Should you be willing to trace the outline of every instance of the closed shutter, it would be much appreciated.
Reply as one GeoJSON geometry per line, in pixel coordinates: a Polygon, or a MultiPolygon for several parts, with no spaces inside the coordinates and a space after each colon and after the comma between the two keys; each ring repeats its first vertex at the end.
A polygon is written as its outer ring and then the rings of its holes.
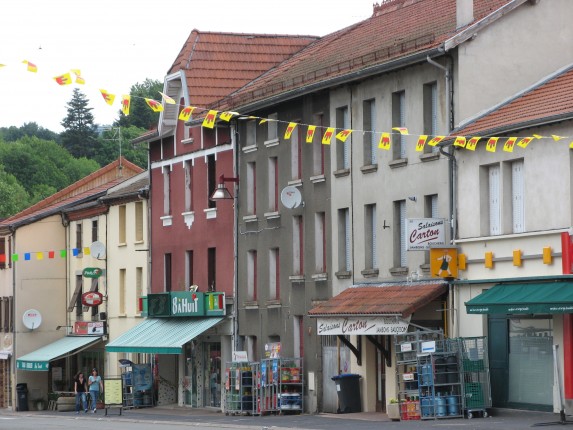
{"type": "Polygon", "coordinates": [[[351,271],[351,251],[350,253],[351,245],[351,241],[350,222],[349,209],[345,209],[345,259],[346,271],[351,271]]]}
{"type": "Polygon", "coordinates": [[[513,233],[520,233],[525,231],[524,220],[524,176],[523,172],[524,164],[523,160],[519,160],[512,163],[512,201],[513,223],[513,233]]]}
{"type": "Polygon", "coordinates": [[[500,191],[500,165],[489,166],[489,213],[490,235],[497,235],[501,234],[501,214],[500,191]]]}
{"type": "Polygon", "coordinates": [[[372,130],[372,133],[369,133],[370,138],[371,150],[371,165],[377,164],[378,142],[377,144],[376,136],[374,132],[376,129],[376,105],[373,99],[370,103],[370,130],[372,130]]]}
{"type": "Polygon", "coordinates": [[[431,213],[430,214],[431,218],[438,218],[439,214],[438,209],[438,195],[432,195],[430,198],[430,209],[431,213]]]}
{"type": "MultiPolygon", "coordinates": [[[[432,136],[436,136],[438,134],[437,129],[438,131],[438,111],[437,88],[437,84],[435,83],[431,85],[431,134],[432,136]]],[[[435,146],[431,148],[434,153],[439,151],[439,146],[435,146]]]]}
{"type": "Polygon", "coordinates": [[[400,263],[401,267],[407,267],[406,248],[406,208],[405,201],[400,201],[399,206],[400,231],[400,263]]]}
{"type": "MultiPolygon", "coordinates": [[[[344,169],[350,169],[350,154],[351,136],[349,136],[344,143],[343,166],[344,169]]],[[[349,113],[349,109],[345,108],[343,111],[343,129],[349,129],[350,127],[349,113]]]]}
{"type": "Polygon", "coordinates": [[[75,307],[79,295],[82,294],[83,286],[83,278],[82,276],[78,276],[77,278],[76,276],[76,287],[69,303],[67,311],[72,312],[75,307]]]}
{"type": "Polygon", "coordinates": [[[372,238],[372,268],[374,269],[378,267],[377,260],[377,238],[376,240],[377,224],[376,216],[377,212],[375,203],[371,207],[371,216],[372,238]]]}
{"type": "MultiPolygon", "coordinates": [[[[401,92],[399,95],[399,117],[400,127],[405,127],[406,122],[405,111],[405,92],[401,92]]],[[[400,134],[400,158],[406,158],[406,136],[400,134]]]]}

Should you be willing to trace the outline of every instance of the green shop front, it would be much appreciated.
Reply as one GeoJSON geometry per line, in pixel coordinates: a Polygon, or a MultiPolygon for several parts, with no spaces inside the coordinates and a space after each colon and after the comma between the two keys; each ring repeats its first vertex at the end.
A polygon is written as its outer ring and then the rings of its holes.
{"type": "Polygon", "coordinates": [[[489,354],[493,407],[548,411],[558,411],[572,396],[570,392],[573,379],[572,357],[573,341],[572,315],[573,311],[573,280],[542,281],[497,283],[465,303],[467,315],[482,314],[487,316],[487,330],[489,345],[489,354]],[[555,382],[559,375],[559,384],[555,382]]]}
{"type": "Polygon", "coordinates": [[[153,404],[158,405],[173,404],[195,407],[221,407],[221,382],[222,363],[230,360],[232,344],[232,328],[230,317],[227,317],[225,294],[220,292],[195,292],[188,291],[154,294],[149,294],[147,298],[148,318],[137,326],[124,333],[106,345],[106,351],[124,354],[128,360],[131,354],[145,354],[146,359],[151,366],[154,380],[153,404]]]}

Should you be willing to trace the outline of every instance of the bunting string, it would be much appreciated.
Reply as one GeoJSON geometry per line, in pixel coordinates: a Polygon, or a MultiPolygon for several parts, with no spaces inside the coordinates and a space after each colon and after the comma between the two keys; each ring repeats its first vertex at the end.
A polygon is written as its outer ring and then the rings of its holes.
{"type": "Polygon", "coordinates": [[[30,261],[34,260],[39,261],[47,259],[52,260],[59,258],[64,259],[69,255],[74,257],[78,257],[91,255],[91,251],[89,247],[84,247],[82,248],[74,248],[57,250],[39,251],[31,251],[20,253],[0,254],[0,264],[4,264],[8,262],[30,261]]]}

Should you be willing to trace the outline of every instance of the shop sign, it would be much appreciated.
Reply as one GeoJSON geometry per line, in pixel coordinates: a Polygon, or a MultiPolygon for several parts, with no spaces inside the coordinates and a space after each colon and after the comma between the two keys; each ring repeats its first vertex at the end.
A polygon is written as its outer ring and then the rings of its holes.
{"type": "Polygon", "coordinates": [[[76,321],[74,324],[74,334],[79,335],[105,335],[105,325],[104,321],[76,321]]]}
{"type": "Polygon", "coordinates": [[[402,334],[406,332],[408,328],[409,322],[395,317],[355,317],[351,318],[345,317],[333,317],[329,318],[317,318],[317,335],[389,335],[402,334]]]}
{"type": "Polygon", "coordinates": [[[95,279],[101,277],[103,273],[103,269],[99,268],[86,268],[82,270],[82,275],[87,278],[91,278],[95,279]]]}
{"type": "Polygon", "coordinates": [[[437,218],[417,218],[415,219],[407,219],[406,226],[407,250],[412,251],[422,251],[429,250],[430,246],[441,245],[445,245],[445,240],[446,220],[437,218]]]}
{"type": "Polygon", "coordinates": [[[40,371],[48,371],[49,369],[49,362],[47,361],[29,362],[25,362],[18,360],[17,361],[17,369],[23,370],[40,371]]]}
{"type": "Polygon", "coordinates": [[[98,306],[102,304],[103,302],[103,295],[100,293],[96,291],[92,292],[87,292],[82,294],[81,299],[82,305],[90,307],[98,306]]]}
{"type": "Polygon", "coordinates": [[[250,361],[248,359],[247,352],[245,351],[234,351],[232,354],[233,358],[232,359],[233,362],[246,362],[250,361]]]}
{"type": "Polygon", "coordinates": [[[219,316],[225,315],[225,294],[221,292],[196,292],[186,291],[184,292],[176,292],[153,294],[147,295],[148,307],[148,316],[153,317],[188,317],[219,316]]]}

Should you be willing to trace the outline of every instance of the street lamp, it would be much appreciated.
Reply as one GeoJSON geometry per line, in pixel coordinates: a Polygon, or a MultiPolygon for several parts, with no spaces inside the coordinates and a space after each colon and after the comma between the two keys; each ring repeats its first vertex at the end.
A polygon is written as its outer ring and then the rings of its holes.
{"type": "Polygon", "coordinates": [[[239,177],[226,177],[223,175],[219,175],[219,182],[217,187],[210,197],[210,200],[213,201],[228,199],[233,199],[233,197],[225,186],[225,182],[230,182],[239,183],[239,177]]]}

